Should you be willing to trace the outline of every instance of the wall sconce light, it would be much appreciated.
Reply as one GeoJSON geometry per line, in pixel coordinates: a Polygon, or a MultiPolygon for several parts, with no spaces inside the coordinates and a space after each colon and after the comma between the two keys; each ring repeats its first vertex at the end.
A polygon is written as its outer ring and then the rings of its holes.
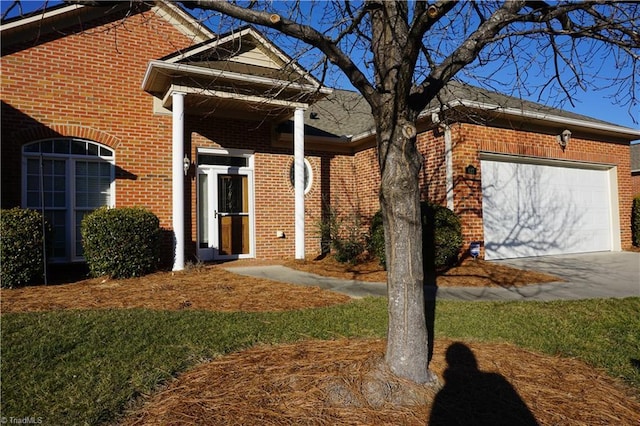
{"type": "Polygon", "coordinates": [[[571,138],[572,134],[570,130],[566,129],[559,135],[557,135],[557,141],[563,151],[567,146],[571,138]]]}
{"type": "Polygon", "coordinates": [[[189,159],[185,153],[185,156],[183,160],[184,175],[187,176],[189,169],[190,169],[191,163],[189,159]]]}
{"type": "Polygon", "coordinates": [[[475,175],[477,174],[477,170],[476,167],[470,164],[471,165],[466,166],[465,170],[465,174],[470,175],[475,175]]]}

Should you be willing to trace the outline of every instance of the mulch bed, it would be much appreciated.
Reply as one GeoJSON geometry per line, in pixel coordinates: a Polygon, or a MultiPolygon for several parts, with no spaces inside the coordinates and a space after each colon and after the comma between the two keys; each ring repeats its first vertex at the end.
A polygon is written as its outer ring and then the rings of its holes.
{"type": "Polygon", "coordinates": [[[548,356],[500,343],[454,343],[448,340],[437,340],[431,369],[441,378],[444,386],[436,396],[434,389],[412,385],[405,381],[382,376],[383,382],[377,381],[384,349],[384,340],[340,340],[336,341],[310,341],[280,346],[261,346],[220,358],[201,365],[182,375],[145,401],[138,409],[122,420],[122,425],[301,425],[452,425],[456,424],[553,425],[638,425],[640,403],[628,390],[604,373],[577,360],[548,356]],[[381,387],[387,397],[385,402],[372,396],[366,390],[381,387]],[[394,403],[399,393],[403,394],[403,404],[394,403]]]}
{"type": "MultiPolygon", "coordinates": [[[[444,388],[434,397],[434,389],[419,387],[388,375],[381,366],[384,348],[383,340],[339,340],[335,341],[310,341],[278,346],[261,346],[219,358],[188,371],[136,405],[137,409],[121,420],[124,425],[261,424],[365,425],[394,424],[412,425],[469,423],[469,419],[482,419],[474,424],[525,424],[534,420],[541,425],[590,425],[599,424],[638,425],[640,403],[632,391],[602,372],[576,360],[543,355],[501,343],[468,343],[454,347],[467,347],[478,361],[477,369],[446,363],[445,353],[453,342],[437,339],[431,369],[443,379],[444,388]],[[366,389],[382,390],[387,399],[380,399],[366,389]]],[[[319,307],[348,302],[350,297],[316,288],[304,287],[235,275],[218,266],[199,267],[176,273],[165,272],[127,280],[91,279],[69,284],[0,290],[2,313],[67,309],[140,308],[164,310],[277,311],[319,307]]],[[[530,278],[529,273],[511,269],[502,271],[493,264],[473,263],[471,268],[450,270],[454,284],[477,282],[501,282],[495,285],[512,285],[514,275],[530,278]]],[[[323,263],[314,263],[314,273],[327,266],[323,263]]]]}
{"type": "Polygon", "coordinates": [[[329,306],[347,302],[351,300],[348,296],[328,291],[315,287],[303,287],[261,279],[240,276],[229,272],[219,266],[208,266],[177,272],[161,272],[131,279],[114,279],[100,278],[84,280],[76,283],[47,286],[35,286],[8,290],[0,289],[1,312],[45,311],[67,309],[144,308],[159,310],[180,310],[184,309],[226,311],[280,311],[329,306]]]}
{"type": "MultiPolygon", "coordinates": [[[[560,278],[539,272],[518,269],[507,266],[481,260],[467,259],[458,266],[439,273],[436,280],[437,285],[441,287],[518,287],[533,284],[562,281],[560,278]]],[[[370,282],[387,282],[387,273],[380,265],[377,259],[364,260],[354,265],[339,263],[331,255],[321,259],[313,260],[295,260],[284,262],[286,266],[304,271],[326,276],[370,282]]]]}

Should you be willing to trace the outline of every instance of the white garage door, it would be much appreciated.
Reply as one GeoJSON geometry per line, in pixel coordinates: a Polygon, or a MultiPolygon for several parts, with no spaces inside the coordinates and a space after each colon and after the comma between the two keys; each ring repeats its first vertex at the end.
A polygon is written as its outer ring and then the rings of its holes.
{"type": "Polygon", "coordinates": [[[573,166],[533,164],[524,162],[481,160],[485,254],[486,259],[496,259],[612,250],[611,199],[608,170],[579,168],[573,166]]]}

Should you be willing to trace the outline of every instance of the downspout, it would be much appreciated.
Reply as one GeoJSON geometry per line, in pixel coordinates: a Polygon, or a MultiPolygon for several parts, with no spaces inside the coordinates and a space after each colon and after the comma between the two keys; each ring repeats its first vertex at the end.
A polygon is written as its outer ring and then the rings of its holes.
{"type": "Polygon", "coordinates": [[[444,131],[445,165],[445,170],[446,174],[445,179],[445,186],[447,207],[454,212],[454,182],[452,146],[451,127],[445,123],[441,122],[439,114],[433,113],[431,118],[433,123],[438,125],[438,127],[444,131]]]}

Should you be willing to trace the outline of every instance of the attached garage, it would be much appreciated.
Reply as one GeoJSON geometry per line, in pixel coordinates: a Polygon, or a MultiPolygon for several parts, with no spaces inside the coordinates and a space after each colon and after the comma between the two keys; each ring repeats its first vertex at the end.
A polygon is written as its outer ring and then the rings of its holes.
{"type": "Polygon", "coordinates": [[[482,207],[485,253],[485,259],[498,259],[587,252],[620,250],[619,221],[616,168],[610,165],[558,161],[533,158],[485,154],[481,158],[482,207]]]}

